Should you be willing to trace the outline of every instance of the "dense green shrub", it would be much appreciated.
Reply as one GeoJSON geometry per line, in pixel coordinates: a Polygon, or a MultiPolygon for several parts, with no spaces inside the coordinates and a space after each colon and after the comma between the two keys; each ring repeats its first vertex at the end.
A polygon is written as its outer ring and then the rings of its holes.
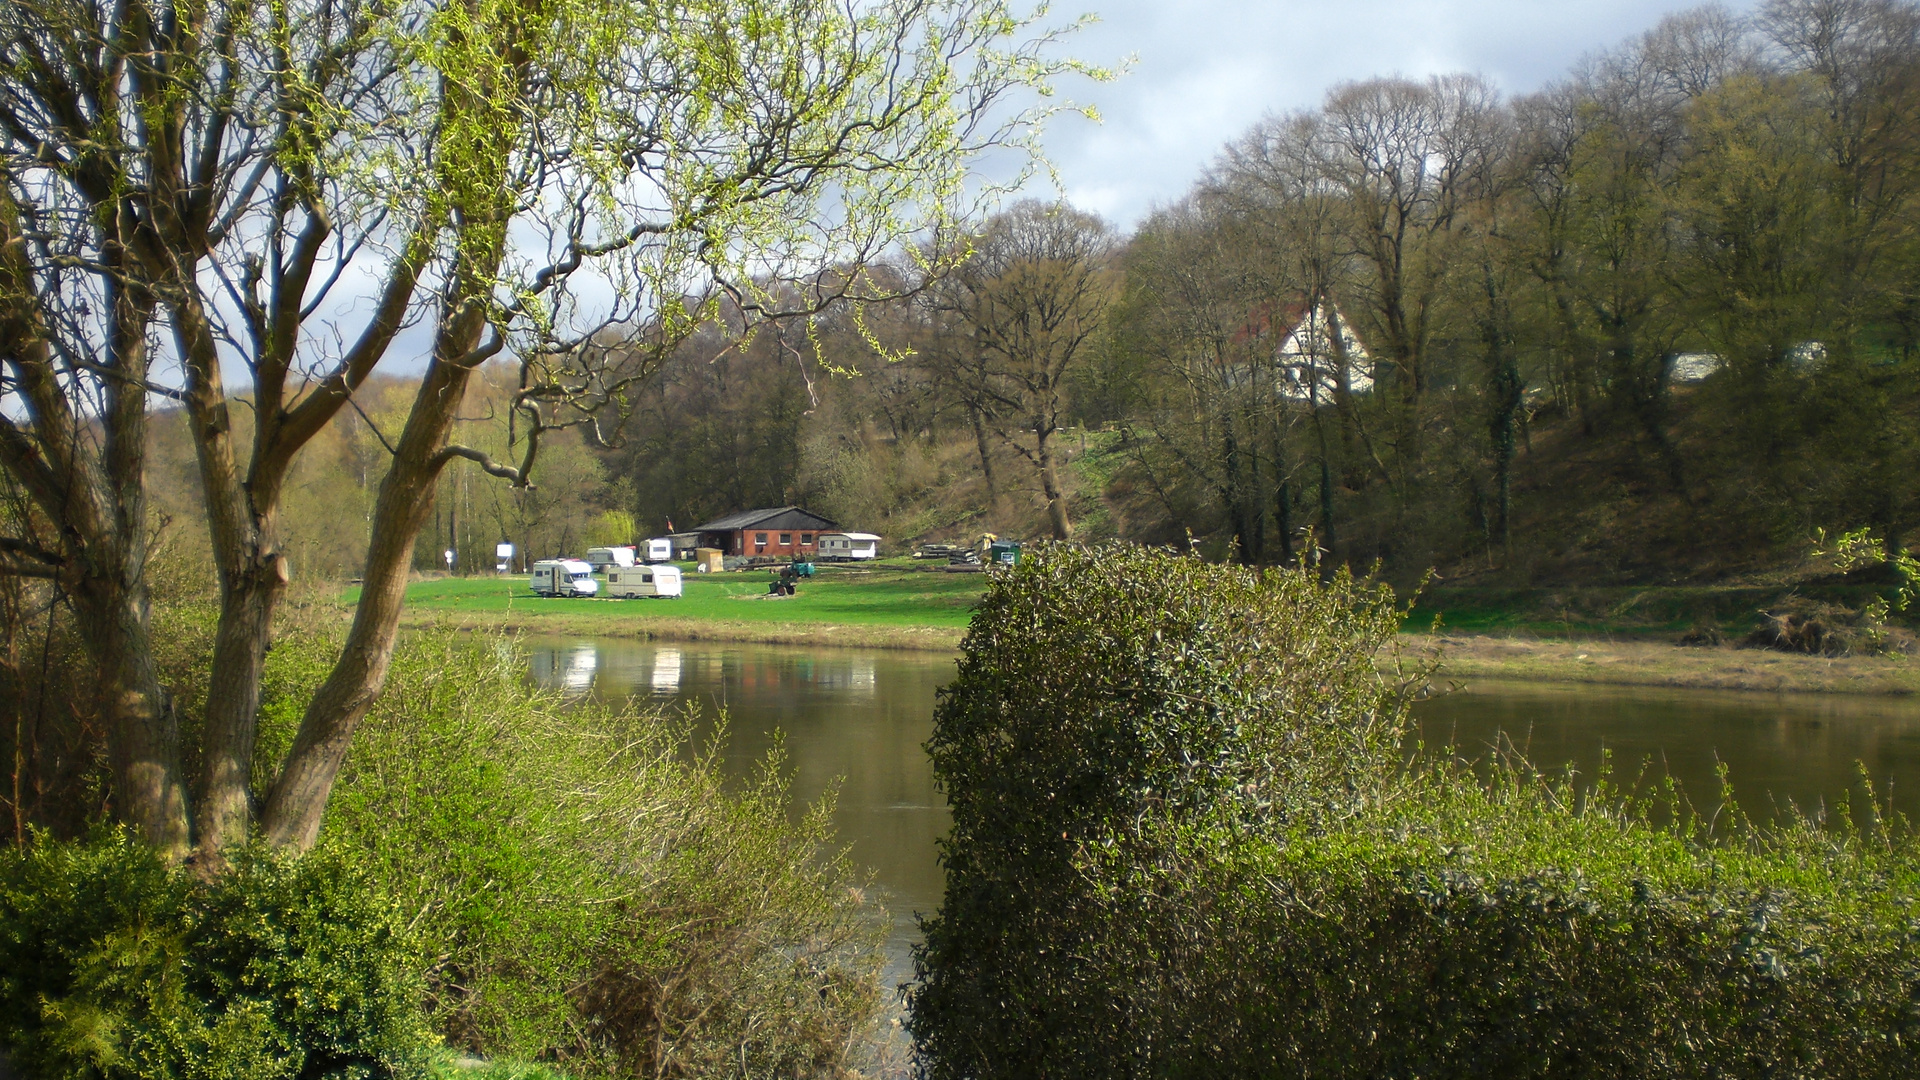
{"type": "Polygon", "coordinates": [[[1391,776],[1406,703],[1398,686],[1375,670],[1376,653],[1395,638],[1399,618],[1390,593],[1361,586],[1343,573],[1323,583],[1310,569],[1255,571],[1133,547],[1046,547],[991,585],[971,625],[955,682],[941,693],[930,750],[955,821],[942,850],[948,886],[941,912],[925,922],[911,1024],[920,1051],[940,1075],[976,1075],[1007,1069],[1051,1071],[1086,1033],[1080,1019],[1120,1008],[1126,986],[1094,986],[1077,977],[1077,959],[1096,946],[1097,899],[1074,859],[1088,840],[1140,820],[1323,821],[1358,813],[1391,776]]]}
{"type": "Polygon", "coordinates": [[[1370,665],[1390,622],[1391,603],[1348,582],[1205,568],[1172,556],[1052,551],[994,588],[969,636],[959,678],[940,703],[932,749],[955,808],[946,900],[919,955],[911,1026],[933,1077],[1277,1076],[1438,1078],[1911,1077],[1920,1023],[1920,857],[1904,834],[1806,825],[1712,836],[1669,806],[1659,827],[1645,805],[1506,769],[1395,771],[1387,742],[1400,698],[1370,665]],[[1291,611],[1282,639],[1262,648],[1235,635],[1276,634],[1268,611],[1291,611]]]}
{"type": "Polygon", "coordinates": [[[246,854],[209,880],[162,861],[152,850],[114,832],[83,842],[46,839],[0,851],[0,1041],[27,1077],[112,1080],[422,1077],[431,1041],[421,1010],[416,956],[399,917],[352,859],[329,849],[295,860],[260,851],[246,854]]]}
{"type": "MultiPolygon", "coordinates": [[[[412,917],[426,953],[430,1014],[452,1044],[484,1056],[555,1062],[572,1075],[806,1076],[832,1072],[876,1016],[883,926],[831,838],[828,803],[789,821],[791,797],[776,759],[746,791],[724,784],[717,760],[690,747],[684,718],[576,701],[528,686],[524,653],[506,639],[425,632],[402,646],[384,694],[359,734],[329,811],[324,838],[362,854],[412,917]]],[[[282,741],[325,650],[291,638],[276,647],[266,713],[270,741],[282,741]]]]}
{"type": "Polygon", "coordinates": [[[1489,788],[1467,774],[1444,770],[1406,779],[1382,805],[1330,828],[1277,827],[1244,834],[1206,825],[1158,825],[1084,846],[1076,863],[1101,897],[1088,908],[1090,942],[1073,975],[1112,1000],[1105,1011],[1076,1013],[1075,1053],[1047,1070],[1051,1075],[1301,1075],[1321,1077],[1585,1077],[1911,1077],[1920,1017],[1920,865],[1907,843],[1798,825],[1713,845],[1684,825],[1649,827],[1642,809],[1509,773],[1489,788]]]}

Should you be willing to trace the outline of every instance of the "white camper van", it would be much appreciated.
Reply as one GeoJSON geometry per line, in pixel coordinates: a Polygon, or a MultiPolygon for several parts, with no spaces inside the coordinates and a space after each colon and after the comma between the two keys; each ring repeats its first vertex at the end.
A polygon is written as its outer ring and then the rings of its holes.
{"type": "Polygon", "coordinates": [[[877,558],[877,547],[881,537],[875,534],[855,532],[830,532],[819,534],[816,547],[817,558],[823,561],[863,561],[877,558]]]}
{"type": "Polygon", "coordinates": [[[644,554],[644,559],[638,560],[647,563],[663,563],[672,561],[674,556],[672,539],[668,537],[657,537],[644,540],[641,545],[641,550],[644,554]]]}
{"type": "Polygon", "coordinates": [[[682,596],[682,576],[679,568],[671,566],[643,565],[634,567],[611,568],[606,572],[607,596],[611,598],[666,597],[682,596]]]}
{"type": "Polygon", "coordinates": [[[593,566],[586,561],[567,559],[540,560],[532,566],[530,585],[536,595],[547,597],[592,597],[598,590],[598,584],[593,578],[593,566]]]}
{"type": "Polygon", "coordinates": [[[585,559],[592,567],[594,573],[601,574],[615,567],[628,567],[636,564],[635,549],[631,546],[619,546],[615,547],[596,547],[588,549],[585,559]]]}

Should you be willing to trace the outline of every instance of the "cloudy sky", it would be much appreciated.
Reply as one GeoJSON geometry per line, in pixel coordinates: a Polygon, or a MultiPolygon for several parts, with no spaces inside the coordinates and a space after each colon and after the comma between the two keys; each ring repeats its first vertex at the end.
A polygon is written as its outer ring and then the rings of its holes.
{"type": "MultiPolygon", "coordinates": [[[[1315,105],[1333,84],[1378,75],[1476,71],[1507,91],[1525,93],[1563,76],[1580,56],[1621,42],[1654,26],[1663,16],[1695,5],[1689,0],[1261,0],[1056,0],[1058,14],[1094,10],[1101,21],[1074,38],[1070,53],[1097,64],[1133,56],[1132,72],[1111,84],[1065,86],[1075,99],[1094,102],[1104,119],[1098,126],[1072,116],[1056,120],[1045,141],[1069,200],[1131,227],[1155,205],[1177,200],[1223,146],[1265,115],[1315,105]]],[[[1749,11],[1753,0],[1728,0],[1728,7],[1749,11]]]]}

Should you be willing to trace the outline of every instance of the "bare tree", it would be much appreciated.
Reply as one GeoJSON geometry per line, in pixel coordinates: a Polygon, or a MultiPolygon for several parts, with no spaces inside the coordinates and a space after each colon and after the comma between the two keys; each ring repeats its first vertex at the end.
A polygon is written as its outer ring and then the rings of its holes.
{"type": "Polygon", "coordinates": [[[978,436],[989,430],[1031,464],[1041,484],[1053,537],[1064,540],[1073,535],[1052,441],[1065,417],[1069,374],[1087,359],[1104,325],[1113,290],[1110,262],[1114,245],[1110,228],[1097,217],[1061,204],[1022,201],[992,219],[975,242],[973,253],[940,290],[941,305],[955,317],[944,360],[960,372],[959,384],[978,436]]]}
{"type": "Polygon", "coordinates": [[[1141,467],[1151,469],[1163,458],[1173,479],[1156,488],[1183,487],[1208,500],[1223,518],[1237,557],[1246,562],[1292,561],[1292,510],[1298,461],[1287,439],[1325,383],[1309,389],[1293,382],[1279,355],[1283,342],[1304,314],[1301,289],[1277,282],[1265,219],[1236,212],[1233,202],[1214,191],[1154,214],[1135,234],[1124,255],[1125,284],[1114,314],[1114,337],[1109,350],[1138,372],[1137,400],[1128,427],[1129,436],[1150,440],[1156,453],[1135,455],[1141,467]]]}

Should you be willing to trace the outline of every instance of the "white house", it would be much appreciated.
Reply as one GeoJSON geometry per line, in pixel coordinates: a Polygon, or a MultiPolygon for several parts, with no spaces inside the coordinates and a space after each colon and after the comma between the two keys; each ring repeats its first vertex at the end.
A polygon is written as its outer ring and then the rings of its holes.
{"type": "Polygon", "coordinates": [[[1284,338],[1275,354],[1283,380],[1282,394],[1292,399],[1320,403],[1331,401],[1340,384],[1341,366],[1344,362],[1347,387],[1354,394],[1368,393],[1373,385],[1371,357],[1330,299],[1320,298],[1315,301],[1284,338]]]}
{"type": "Polygon", "coordinates": [[[1724,366],[1724,360],[1719,354],[1702,352],[1684,352],[1673,354],[1670,359],[1669,380],[1676,384],[1696,384],[1704,381],[1724,366]]]}

